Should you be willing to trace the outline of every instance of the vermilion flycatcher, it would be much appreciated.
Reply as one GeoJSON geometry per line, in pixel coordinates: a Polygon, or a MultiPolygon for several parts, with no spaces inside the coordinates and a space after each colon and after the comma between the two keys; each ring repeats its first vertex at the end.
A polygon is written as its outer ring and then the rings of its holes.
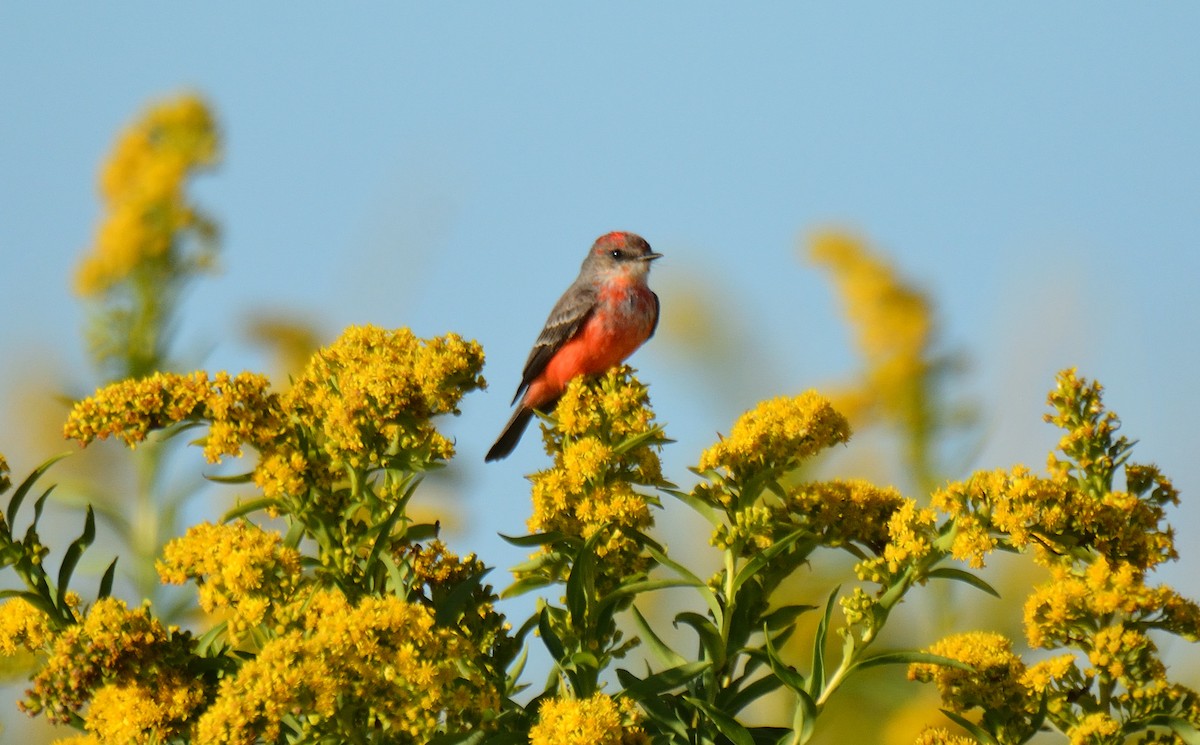
{"type": "Polygon", "coordinates": [[[499,460],[510,454],[520,439],[535,410],[546,410],[558,401],[570,380],[578,376],[602,373],[623,361],[654,334],[659,317],[659,298],[646,286],[650,262],[660,257],[641,236],[625,232],[612,232],[598,238],[583,261],[579,275],[554,306],[528,357],[513,402],[520,400],[519,406],[486,456],[485,461],[499,460]]]}

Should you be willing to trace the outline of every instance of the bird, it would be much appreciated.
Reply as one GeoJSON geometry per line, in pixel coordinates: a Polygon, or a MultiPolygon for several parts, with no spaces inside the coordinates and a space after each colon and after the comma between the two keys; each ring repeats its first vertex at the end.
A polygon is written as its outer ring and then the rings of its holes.
{"type": "Polygon", "coordinates": [[[657,327],[660,307],[659,297],[646,285],[651,262],[663,256],[653,251],[645,239],[631,232],[615,231],[600,236],[588,251],[578,276],[553,307],[527,359],[512,403],[519,405],[486,455],[486,463],[507,457],[517,445],[535,410],[547,410],[557,402],[571,380],[579,376],[600,374],[621,363],[653,335],[657,327]]]}

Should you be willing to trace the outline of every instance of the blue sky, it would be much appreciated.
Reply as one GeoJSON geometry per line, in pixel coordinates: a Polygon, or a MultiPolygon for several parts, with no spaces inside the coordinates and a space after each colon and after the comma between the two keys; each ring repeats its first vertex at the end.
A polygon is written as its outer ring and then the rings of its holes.
{"type": "MultiPolygon", "coordinates": [[[[0,452],[21,452],[16,386],[32,365],[52,361],[74,385],[89,378],[78,335],[83,316],[68,280],[98,218],[94,173],[120,127],[149,101],[183,89],[197,89],[213,104],[227,138],[225,163],[194,192],[225,229],[221,274],[196,284],[180,325],[181,348],[205,349],[204,368],[262,369],[268,362],[238,331],[248,317],[269,310],[300,313],[331,338],[348,324],[408,325],[424,336],[454,330],[484,343],[490,391],[469,397],[452,429],[459,441],[464,509],[486,561],[504,566],[515,556],[490,536],[522,531],[528,493],[522,476],[545,462],[532,438],[509,460],[483,468],[482,455],[501,426],[528,347],[594,237],[612,228],[638,231],[667,257],[655,264],[652,285],[707,296],[752,351],[702,364],[655,340],[633,358],[675,440],[667,468],[677,475],[740,412],[762,398],[835,382],[856,364],[826,276],[797,258],[797,239],[824,225],[851,226],[935,297],[945,343],[973,360],[966,392],[980,400],[987,435],[973,468],[1042,463],[1056,433],[1039,420],[1055,370],[1071,364],[1105,384],[1141,459],[1157,461],[1185,494],[1172,519],[1186,537],[1196,535],[1200,473],[1194,433],[1200,416],[1196,239],[1200,230],[1200,6],[1192,4],[874,3],[654,4],[361,5],[328,13],[314,5],[213,3],[191,8],[150,3],[0,6],[0,350],[0,452]],[[719,366],[745,385],[715,389],[706,366],[719,366]]],[[[1200,556],[1185,538],[1182,562],[1162,574],[1200,596],[1200,556]]]]}

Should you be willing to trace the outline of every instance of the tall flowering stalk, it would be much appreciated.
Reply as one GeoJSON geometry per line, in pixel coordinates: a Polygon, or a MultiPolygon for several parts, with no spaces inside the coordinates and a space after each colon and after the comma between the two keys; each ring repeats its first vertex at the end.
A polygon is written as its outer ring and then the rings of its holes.
{"type": "MultiPolygon", "coordinates": [[[[1170,680],[1152,633],[1174,635],[1193,642],[1200,637],[1200,606],[1166,586],[1148,584],[1148,576],[1158,564],[1175,559],[1174,532],[1166,522],[1166,508],[1178,503],[1178,492],[1157,467],[1131,461],[1133,443],[1119,434],[1119,418],[1103,406],[1100,386],[1065,370],[1050,395],[1048,420],[1065,431],[1056,451],[1048,457],[1049,477],[1037,477],[1020,465],[1008,471],[980,472],[935,494],[935,503],[955,518],[959,528],[951,551],[957,556],[980,567],[989,552],[999,547],[1028,552],[1050,577],[1031,591],[1024,605],[1025,636],[1029,646],[1057,653],[1034,664],[1026,663],[1007,638],[987,633],[955,634],[937,643],[930,650],[969,664],[967,670],[915,665],[909,673],[914,679],[936,682],[948,714],[980,743],[1026,743],[1044,727],[1054,727],[1074,743],[1123,743],[1136,736],[1140,742],[1195,742],[1200,740],[1200,694],[1170,680]]],[[[925,742],[955,742],[947,732],[932,732],[925,742]]]]}
{"type": "MultiPolygon", "coordinates": [[[[252,449],[258,465],[235,483],[257,483],[263,495],[237,506],[221,524],[200,523],[166,545],[156,570],[164,583],[193,583],[212,624],[201,637],[160,623],[151,605],[132,610],[111,596],[111,576],[91,607],[65,588],[71,572],[60,572],[58,586],[40,566],[46,553],[35,533],[41,504],[23,541],[0,522],[0,557],[25,574],[27,588],[0,607],[0,651],[30,650],[44,658],[25,708],[86,730],[99,743],[181,742],[234,743],[326,741],[423,743],[451,733],[485,732],[495,727],[507,686],[505,672],[516,649],[477,559],[457,556],[436,540],[437,526],[414,523],[406,509],[423,473],[452,456],[454,447],[431,420],[456,411],[463,394],[482,386],[480,347],[455,335],[421,340],[408,331],[360,327],[318,352],[285,395],[271,393],[267,379],[252,374],[161,374],[112,384],[76,405],[66,425],[67,435],[85,444],[113,436],[134,448],[155,432],[200,427],[208,430],[197,442],[211,463],[252,449]],[[246,519],[264,510],[288,527],[283,535],[246,519]]],[[[90,537],[67,552],[74,562],[90,537]]]]}

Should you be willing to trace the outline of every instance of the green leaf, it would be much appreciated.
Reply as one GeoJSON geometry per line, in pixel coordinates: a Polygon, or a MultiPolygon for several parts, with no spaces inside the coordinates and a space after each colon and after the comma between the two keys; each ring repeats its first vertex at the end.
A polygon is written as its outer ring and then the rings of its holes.
{"type": "Polygon", "coordinates": [[[100,584],[97,599],[99,600],[110,596],[115,577],[115,571],[119,557],[115,557],[109,565],[103,575],[100,584]]]}
{"type": "Polygon", "coordinates": [[[640,630],[640,635],[650,648],[666,666],[677,667],[687,664],[687,660],[669,647],[653,630],[646,619],[637,607],[633,605],[632,610],[634,618],[640,630]]]}
{"type": "Polygon", "coordinates": [[[739,684],[722,690],[718,696],[717,705],[723,710],[731,714],[736,714],[749,705],[760,698],[778,689],[783,683],[782,678],[777,675],[765,675],[743,687],[739,684]]]}
{"type": "Polygon", "coordinates": [[[796,604],[781,607],[771,611],[762,618],[762,622],[768,631],[775,631],[790,626],[802,614],[812,610],[816,610],[819,606],[804,604],[796,604]]]}
{"type": "Polygon", "coordinates": [[[963,582],[999,599],[1000,595],[991,585],[981,578],[969,572],[953,567],[941,567],[928,572],[926,576],[930,578],[939,578],[963,582]]]}
{"type": "Polygon", "coordinates": [[[249,483],[253,480],[253,472],[248,472],[241,474],[226,475],[206,474],[203,477],[208,481],[220,484],[229,485],[237,485],[249,483]]]}
{"type": "Polygon", "coordinates": [[[825,674],[825,645],[833,611],[840,589],[840,585],[832,590],[826,603],[824,612],[814,636],[813,645],[813,658],[811,675],[806,691],[815,699],[820,697],[824,691],[826,681],[825,674]]]}
{"type": "Polygon", "coordinates": [[[531,591],[553,584],[552,580],[542,576],[533,575],[523,577],[515,581],[500,593],[500,599],[506,599],[513,598],[531,591]]]}
{"type": "Polygon", "coordinates": [[[801,527],[795,530],[762,551],[754,555],[752,559],[746,563],[734,578],[732,588],[735,592],[747,581],[780,554],[789,549],[803,537],[809,534],[808,528],[801,527]]]}
{"type": "Polygon", "coordinates": [[[569,614],[572,627],[581,634],[586,634],[591,627],[591,622],[594,616],[593,607],[595,600],[595,546],[601,536],[608,532],[602,529],[597,531],[585,542],[576,555],[566,582],[565,591],[566,606],[569,614]]]}
{"type": "Polygon", "coordinates": [[[669,558],[664,552],[655,546],[648,543],[643,545],[647,551],[659,564],[668,568],[687,581],[689,585],[694,586],[714,616],[719,622],[723,617],[723,611],[721,605],[716,596],[703,580],[698,577],[685,567],[669,558]]]}
{"type": "Polygon", "coordinates": [[[987,731],[972,721],[954,712],[944,709],[939,709],[942,713],[965,730],[983,745],[1000,745],[997,739],[987,731]]]}
{"type": "Polygon", "coordinates": [[[712,505],[702,500],[695,497],[691,493],[673,489],[664,489],[664,491],[685,504],[703,517],[714,527],[718,527],[724,523],[724,516],[715,510],[712,505]]]}
{"type": "Polygon", "coordinates": [[[435,619],[437,624],[444,627],[453,625],[463,613],[469,602],[475,597],[475,592],[482,587],[482,580],[492,569],[487,567],[481,572],[470,577],[456,585],[447,595],[440,599],[435,611],[435,619]]]}
{"type": "Polygon", "coordinates": [[[543,607],[538,618],[538,628],[540,636],[555,663],[561,663],[565,658],[565,649],[562,641],[553,628],[548,607],[543,607]]]}
{"type": "Polygon", "coordinates": [[[82,555],[88,546],[95,540],[95,519],[93,509],[89,506],[86,512],[84,529],[82,535],[70,544],[66,550],[61,564],[58,577],[57,605],[61,608],[65,608],[65,598],[68,591],[71,577],[82,555]]]}
{"type": "Polygon", "coordinates": [[[220,523],[227,523],[258,511],[262,510],[266,510],[273,507],[278,508],[280,512],[283,512],[282,506],[278,500],[273,498],[261,498],[244,502],[240,502],[221,516],[220,523]]]}
{"type": "Polygon", "coordinates": [[[421,542],[436,539],[440,534],[441,527],[439,522],[433,523],[421,523],[408,526],[404,533],[404,540],[412,542],[421,542]]]}
{"type": "Polygon", "coordinates": [[[847,671],[847,676],[855,672],[872,667],[895,664],[930,664],[957,668],[970,671],[975,669],[969,664],[947,657],[919,651],[897,651],[883,653],[857,661],[847,671]]]}
{"type": "MultiPolygon", "coordinates": [[[[768,662],[775,677],[785,686],[798,694],[805,694],[809,684],[801,673],[783,662],[768,635],[765,646],[768,662]]],[[[814,676],[818,673],[814,667],[814,676]]]]}
{"type": "Polygon", "coordinates": [[[536,547],[561,542],[580,544],[579,538],[560,532],[554,531],[543,532],[522,536],[510,536],[500,533],[496,534],[503,540],[512,545],[520,547],[536,547]]]}
{"type": "Polygon", "coordinates": [[[634,697],[639,701],[646,698],[659,696],[673,689],[686,685],[712,666],[706,661],[688,663],[652,674],[643,679],[638,678],[627,670],[617,669],[618,679],[626,692],[636,694],[634,697]]]}
{"type": "Polygon", "coordinates": [[[700,641],[713,665],[718,668],[722,667],[726,660],[726,652],[720,631],[710,619],[697,613],[688,611],[677,614],[675,621],[676,628],[681,622],[693,628],[698,634],[700,641]]]}
{"type": "Polygon", "coordinates": [[[793,717],[793,734],[789,740],[786,735],[780,742],[803,743],[807,742],[813,735],[819,713],[815,700],[804,690],[795,691],[798,701],[793,717]]]}
{"type": "Polygon", "coordinates": [[[38,479],[55,463],[70,455],[69,451],[49,458],[26,477],[13,493],[9,501],[6,513],[7,522],[10,528],[14,525],[17,512],[26,496],[38,479]]]}
{"type": "Polygon", "coordinates": [[[690,581],[685,579],[662,579],[658,580],[643,580],[623,585],[619,587],[600,600],[597,612],[602,613],[611,605],[626,597],[633,596],[646,592],[677,587],[692,587],[696,586],[690,581]]]}
{"type": "Polygon", "coordinates": [[[716,727],[719,732],[726,737],[735,745],[755,745],[753,738],[748,730],[734,719],[710,704],[694,697],[685,696],[684,700],[703,713],[716,727]]]}
{"type": "MultiPolygon", "coordinates": [[[[688,722],[684,718],[684,714],[666,703],[675,699],[667,697],[651,696],[637,702],[646,714],[648,720],[658,725],[659,729],[665,730],[673,734],[683,742],[696,742],[691,738],[691,729],[688,722]]],[[[621,671],[617,671],[619,676],[621,671]]]]}
{"type": "Polygon", "coordinates": [[[414,478],[407,486],[404,493],[397,500],[386,519],[373,529],[376,533],[375,539],[365,565],[368,575],[373,574],[373,568],[382,553],[391,547],[391,539],[396,523],[405,515],[405,508],[409,498],[420,482],[421,478],[414,478]]]}

